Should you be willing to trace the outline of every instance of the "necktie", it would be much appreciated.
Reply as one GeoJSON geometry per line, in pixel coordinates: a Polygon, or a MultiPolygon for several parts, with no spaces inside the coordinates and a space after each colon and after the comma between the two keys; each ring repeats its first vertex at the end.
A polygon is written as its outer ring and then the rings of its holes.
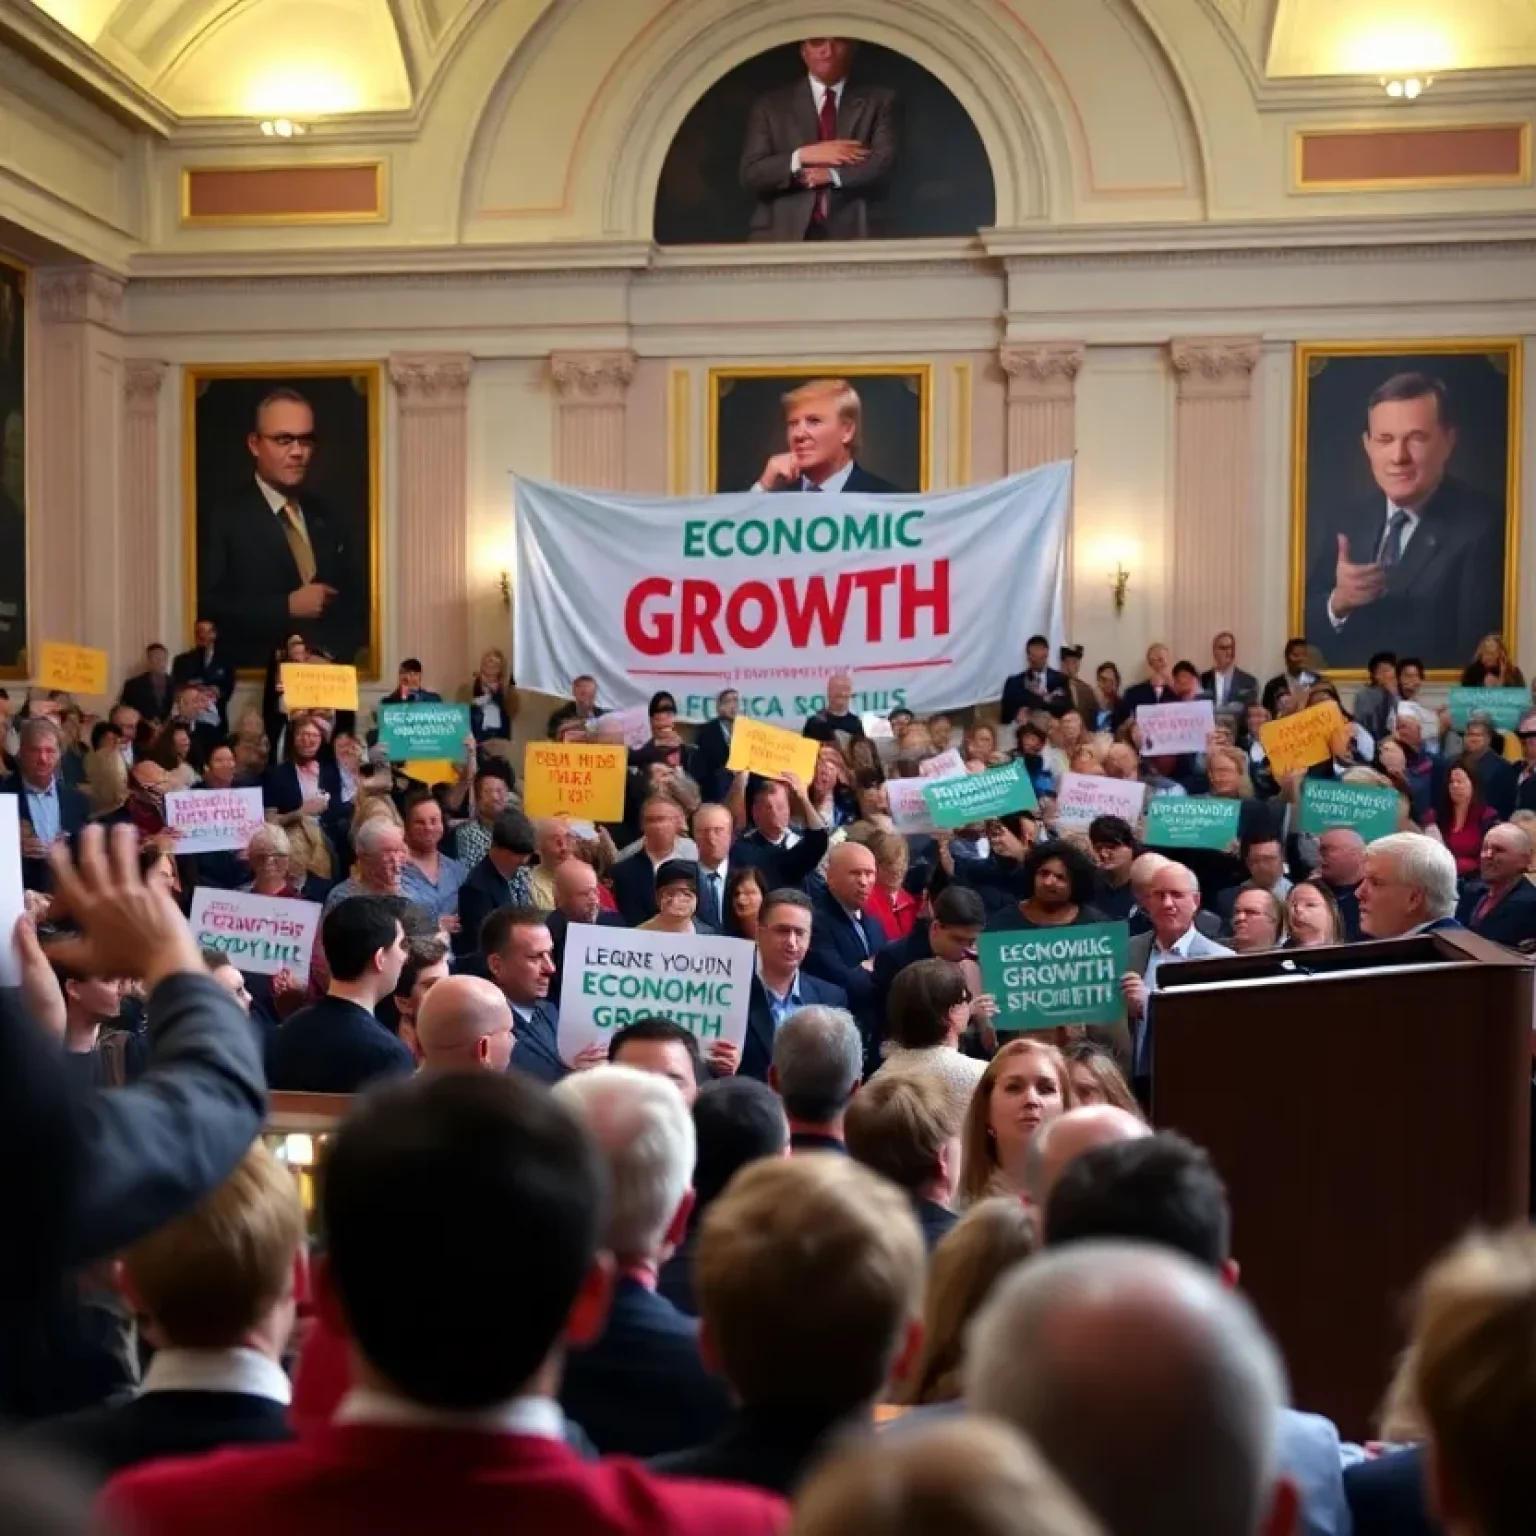
{"type": "Polygon", "coordinates": [[[703,922],[717,929],[722,928],[721,915],[721,898],[720,877],[718,872],[705,871],[703,889],[701,896],[701,914],[703,922]]]}
{"type": "Polygon", "coordinates": [[[286,539],[300,576],[301,583],[307,585],[314,580],[317,568],[314,552],[306,529],[301,521],[297,507],[292,502],[285,502],[280,513],[286,539]]]}
{"type": "Polygon", "coordinates": [[[864,928],[861,913],[850,913],[850,919],[867,958],[871,952],[869,938],[864,928]]]}
{"type": "MultiPolygon", "coordinates": [[[[836,90],[827,86],[824,91],[818,117],[818,134],[822,143],[837,138],[837,118],[838,100],[836,90]]],[[[830,201],[828,188],[820,188],[817,193],[810,222],[814,226],[824,226],[827,221],[830,201]]]]}
{"type": "Polygon", "coordinates": [[[1408,514],[1399,509],[1394,509],[1389,519],[1378,562],[1382,569],[1389,571],[1395,567],[1401,556],[1404,534],[1408,521],[1408,514]]]}
{"type": "Polygon", "coordinates": [[[1490,889],[1479,903],[1471,919],[1471,925],[1474,931],[1479,923],[1485,919],[1497,901],[1497,893],[1490,889]]]}

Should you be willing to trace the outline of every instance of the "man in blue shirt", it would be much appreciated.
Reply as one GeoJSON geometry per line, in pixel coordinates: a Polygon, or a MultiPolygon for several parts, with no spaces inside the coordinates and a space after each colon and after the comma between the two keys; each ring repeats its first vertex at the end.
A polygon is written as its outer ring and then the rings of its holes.
{"type": "Polygon", "coordinates": [[[27,721],[21,729],[18,751],[18,772],[0,781],[0,793],[16,794],[21,800],[18,812],[22,827],[23,882],[28,889],[47,890],[50,886],[47,858],[49,846],[78,832],[89,817],[89,803],[83,795],[61,782],[58,771],[63,747],[54,721],[38,717],[27,721]]]}

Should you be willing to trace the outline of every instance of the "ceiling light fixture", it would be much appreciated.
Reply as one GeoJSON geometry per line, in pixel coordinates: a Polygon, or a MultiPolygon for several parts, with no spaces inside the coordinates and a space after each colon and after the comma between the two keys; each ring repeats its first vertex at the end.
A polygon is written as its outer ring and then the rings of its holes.
{"type": "Polygon", "coordinates": [[[307,131],[306,125],[286,118],[281,117],[273,119],[265,119],[260,122],[260,130],[263,136],[290,139],[303,136],[307,131]]]}
{"type": "Polygon", "coordinates": [[[1381,85],[1387,95],[1396,100],[1413,101],[1417,99],[1434,84],[1434,77],[1430,75],[1410,75],[1398,77],[1381,77],[1381,85]]]}

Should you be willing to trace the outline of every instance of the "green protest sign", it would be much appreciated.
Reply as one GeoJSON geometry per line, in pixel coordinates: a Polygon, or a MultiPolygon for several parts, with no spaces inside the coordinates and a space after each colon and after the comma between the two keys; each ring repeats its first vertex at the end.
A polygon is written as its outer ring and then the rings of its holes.
{"type": "Polygon", "coordinates": [[[1151,847],[1224,850],[1237,838],[1242,803],[1235,799],[1204,796],[1157,795],[1151,799],[1146,812],[1147,827],[1145,841],[1151,847]]]}
{"type": "Polygon", "coordinates": [[[1308,778],[1302,781],[1300,830],[1305,833],[1321,833],[1332,828],[1351,827],[1367,842],[1397,831],[1401,801],[1395,789],[1308,778]]]}
{"type": "Polygon", "coordinates": [[[1015,931],[984,932],[977,941],[984,988],[996,998],[1000,1011],[994,1023],[1000,1032],[1032,1031],[1071,1025],[1100,1025],[1120,1022],[1125,1015],[1120,980],[1128,968],[1128,927],[1122,922],[1015,931]]]}
{"type": "Polygon", "coordinates": [[[380,707],[379,730],[380,741],[392,762],[432,760],[458,762],[464,757],[464,743],[470,732],[469,707],[463,704],[418,702],[414,703],[384,704],[380,707]]]}
{"type": "Polygon", "coordinates": [[[1522,716],[1532,711],[1532,699],[1527,690],[1517,687],[1499,688],[1456,687],[1449,690],[1449,707],[1454,728],[1463,730],[1474,712],[1487,713],[1499,730],[1515,729],[1522,716]]]}
{"type": "Polygon", "coordinates": [[[1017,760],[979,774],[970,774],[949,779],[924,781],[922,795],[935,826],[941,829],[955,829],[1021,811],[1036,809],[1038,802],[1025,763],[1017,760]]]}

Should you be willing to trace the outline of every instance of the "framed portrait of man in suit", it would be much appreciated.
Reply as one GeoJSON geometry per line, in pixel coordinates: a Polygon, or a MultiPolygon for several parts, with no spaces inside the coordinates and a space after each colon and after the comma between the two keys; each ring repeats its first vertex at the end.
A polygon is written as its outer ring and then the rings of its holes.
{"type": "Polygon", "coordinates": [[[1363,678],[1370,656],[1385,651],[1421,659],[1431,680],[1456,680],[1487,635],[1499,635],[1512,653],[1516,646],[1522,354],[1518,339],[1300,345],[1295,362],[1291,633],[1305,636],[1332,675],[1363,678]]]}
{"type": "Polygon", "coordinates": [[[930,489],[933,394],[932,365],[920,363],[877,366],[825,363],[788,370],[781,365],[712,368],[708,377],[708,485],[712,492],[744,491],[760,484],[764,490],[791,490],[815,483],[829,491],[918,493],[930,489]]]}
{"type": "Polygon", "coordinates": [[[17,678],[27,676],[28,613],[26,415],[26,374],[28,272],[23,268],[0,257],[0,677],[17,678]]]}
{"type": "Polygon", "coordinates": [[[301,634],[312,650],[357,667],[365,680],[377,678],[380,652],[380,427],[382,368],[376,363],[189,367],[186,371],[183,427],[188,565],[187,618],[214,621],[223,647],[241,673],[262,671],[289,635],[301,634]]]}

